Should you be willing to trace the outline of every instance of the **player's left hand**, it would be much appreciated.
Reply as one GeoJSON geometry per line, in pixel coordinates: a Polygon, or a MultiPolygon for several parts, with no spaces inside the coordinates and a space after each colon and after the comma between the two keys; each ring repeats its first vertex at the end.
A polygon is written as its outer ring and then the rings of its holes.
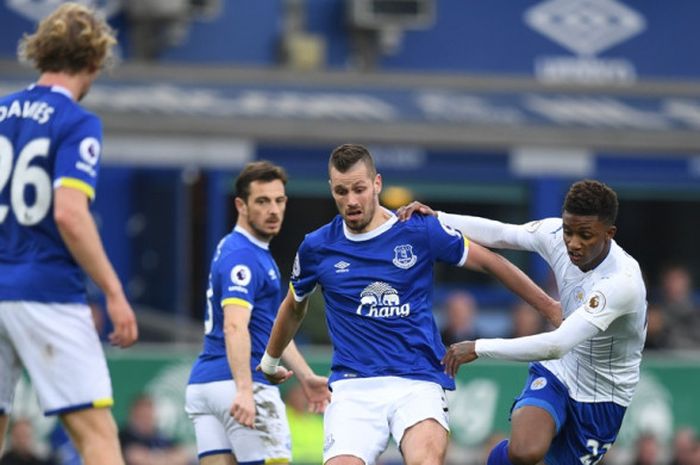
{"type": "MultiPolygon", "coordinates": [[[[263,372],[263,374],[265,377],[271,384],[276,385],[280,384],[288,380],[295,373],[291,370],[287,370],[284,366],[278,365],[275,374],[270,374],[263,372]]],[[[262,371],[262,370],[259,364],[256,368],[256,371],[262,371]]]]}
{"type": "Polygon", "coordinates": [[[445,368],[445,372],[451,377],[455,377],[461,364],[469,363],[477,359],[478,357],[475,350],[475,341],[464,341],[450,345],[446,354],[441,361],[445,368]]]}
{"type": "Polygon", "coordinates": [[[309,410],[314,413],[323,413],[331,399],[331,393],[328,387],[328,378],[316,375],[312,375],[301,383],[304,392],[307,398],[309,410]]]}

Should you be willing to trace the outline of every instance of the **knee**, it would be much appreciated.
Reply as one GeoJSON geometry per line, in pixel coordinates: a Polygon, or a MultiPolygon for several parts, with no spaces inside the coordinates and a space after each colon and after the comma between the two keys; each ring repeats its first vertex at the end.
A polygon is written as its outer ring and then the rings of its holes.
{"type": "Polygon", "coordinates": [[[508,448],[508,456],[513,465],[536,465],[543,459],[547,451],[547,448],[535,443],[527,442],[513,442],[511,441],[508,448]]]}
{"type": "Polygon", "coordinates": [[[116,424],[109,411],[94,409],[92,410],[86,410],[67,415],[63,419],[66,427],[77,448],[82,451],[87,447],[93,446],[102,448],[116,445],[118,448],[118,432],[116,424]]]}

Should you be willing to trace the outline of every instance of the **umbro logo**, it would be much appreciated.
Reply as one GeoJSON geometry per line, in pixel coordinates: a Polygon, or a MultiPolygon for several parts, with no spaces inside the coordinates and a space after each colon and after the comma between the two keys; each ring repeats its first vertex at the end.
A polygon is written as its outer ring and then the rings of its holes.
{"type": "Polygon", "coordinates": [[[342,261],[337,262],[334,266],[336,269],[336,273],[340,273],[349,272],[350,263],[340,260],[342,261]]]}

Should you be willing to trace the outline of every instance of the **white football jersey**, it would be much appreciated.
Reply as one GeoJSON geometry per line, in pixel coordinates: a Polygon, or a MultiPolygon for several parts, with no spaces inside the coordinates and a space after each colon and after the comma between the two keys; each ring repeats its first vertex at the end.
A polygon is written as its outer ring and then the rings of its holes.
{"type": "Polygon", "coordinates": [[[641,356],[646,334],[646,291],[639,264],[614,241],[605,260],[594,269],[587,272],[582,271],[570,261],[563,239],[562,222],[561,218],[551,218],[520,225],[510,225],[480,218],[439,213],[441,220],[469,235],[472,240],[485,246],[533,251],[539,253],[548,263],[554,272],[565,319],[576,310],[601,331],[598,335],[579,344],[560,359],[540,362],[567,386],[571,397],[579,402],[613,402],[624,407],[629,405],[639,379],[641,356]]]}

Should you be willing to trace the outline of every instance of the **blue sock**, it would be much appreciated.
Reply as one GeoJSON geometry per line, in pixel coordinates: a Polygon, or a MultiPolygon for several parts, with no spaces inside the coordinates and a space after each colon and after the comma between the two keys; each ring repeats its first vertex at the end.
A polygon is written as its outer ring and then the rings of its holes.
{"type": "Polygon", "coordinates": [[[508,456],[508,440],[503,440],[494,447],[489,455],[487,462],[487,465],[513,465],[508,456]]]}

